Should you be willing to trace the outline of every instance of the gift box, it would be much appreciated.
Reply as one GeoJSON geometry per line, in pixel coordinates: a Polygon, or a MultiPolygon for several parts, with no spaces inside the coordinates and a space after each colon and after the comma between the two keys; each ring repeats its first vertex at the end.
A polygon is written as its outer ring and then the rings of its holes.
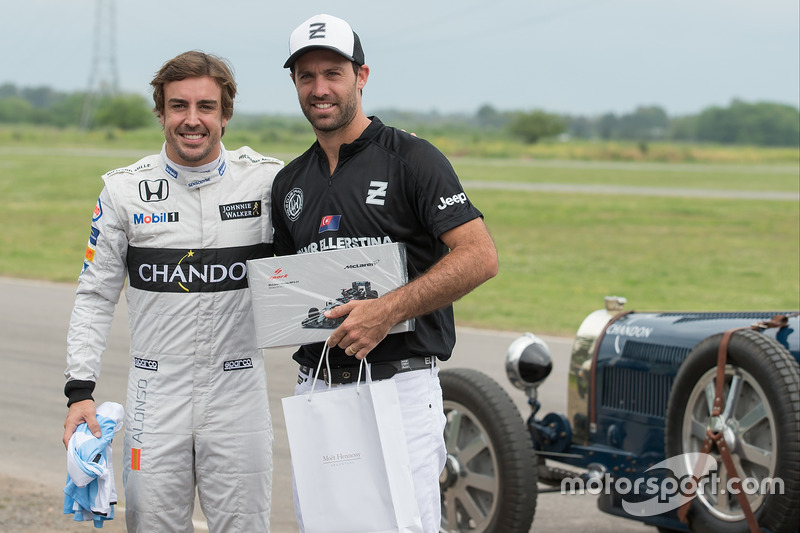
{"type": "MultiPolygon", "coordinates": [[[[396,288],[406,284],[408,280],[405,244],[392,243],[371,246],[331,250],[322,252],[273,257],[247,261],[247,274],[252,300],[258,347],[265,348],[306,344],[323,341],[343,322],[345,317],[334,319],[325,318],[323,312],[353,300],[365,300],[377,298],[396,288]]],[[[395,325],[389,333],[414,330],[414,322],[412,318],[395,325]]]]}

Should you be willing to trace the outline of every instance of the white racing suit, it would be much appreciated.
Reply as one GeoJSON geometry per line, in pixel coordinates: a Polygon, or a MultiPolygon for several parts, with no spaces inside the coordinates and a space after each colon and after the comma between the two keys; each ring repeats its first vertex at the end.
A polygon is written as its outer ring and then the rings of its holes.
{"type": "Polygon", "coordinates": [[[164,150],[131,166],[104,174],[104,186],[97,203],[68,336],[67,395],[71,402],[89,398],[100,374],[101,356],[106,346],[113,311],[127,277],[126,293],[131,335],[131,356],[124,428],[124,472],[126,519],[129,532],[191,532],[196,483],[210,532],[268,532],[272,471],[272,430],[262,353],[256,346],[250,294],[247,287],[246,260],[273,255],[269,202],[272,181],[283,162],[262,156],[246,147],[229,153],[222,147],[220,159],[192,173],[167,160],[164,150]]]}

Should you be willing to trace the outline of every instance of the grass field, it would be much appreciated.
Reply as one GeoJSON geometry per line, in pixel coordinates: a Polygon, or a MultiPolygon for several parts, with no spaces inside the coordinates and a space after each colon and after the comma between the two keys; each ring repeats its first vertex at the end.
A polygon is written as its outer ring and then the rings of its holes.
{"type": "Polygon", "coordinates": [[[601,307],[604,295],[627,296],[630,308],[641,310],[698,310],[795,309],[799,307],[798,234],[798,204],[790,202],[697,199],[542,193],[514,193],[479,190],[469,195],[483,210],[500,254],[500,271],[497,277],[458,304],[457,316],[489,327],[518,329],[561,334],[574,331],[588,312],[601,307]]]}
{"type": "MultiPolygon", "coordinates": [[[[714,190],[789,192],[800,199],[800,169],[783,154],[776,163],[772,151],[759,158],[757,149],[748,149],[747,162],[736,162],[735,156],[719,157],[719,162],[702,164],[684,161],[674,163],[528,159],[451,158],[473,202],[483,211],[500,253],[500,275],[455,304],[457,321],[461,325],[543,333],[572,335],[587,313],[601,306],[604,295],[627,296],[630,308],[641,310],[687,310],[800,309],[800,201],[522,191],[469,188],[472,181],[489,181],[714,190]]],[[[0,190],[5,208],[0,212],[1,235],[0,275],[74,283],[82,264],[92,209],[102,184],[99,176],[107,170],[130,164],[140,156],[158,149],[150,134],[124,140],[99,137],[67,142],[56,134],[11,135],[0,130],[0,190]]],[[[275,150],[249,142],[262,152],[288,159],[298,152],[297,146],[281,145],[275,150]]],[[[228,146],[238,146],[231,137],[226,137],[228,146]]]]}

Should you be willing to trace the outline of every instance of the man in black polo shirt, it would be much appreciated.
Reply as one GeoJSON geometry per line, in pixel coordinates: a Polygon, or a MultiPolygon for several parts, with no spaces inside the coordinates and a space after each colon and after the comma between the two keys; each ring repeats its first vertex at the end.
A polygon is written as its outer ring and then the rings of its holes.
{"type": "MultiPolygon", "coordinates": [[[[480,212],[471,204],[448,160],[428,142],[382,124],[378,118],[365,116],[360,96],[370,74],[359,38],[346,21],[327,15],[315,15],[296,28],[290,37],[290,56],[283,67],[290,69],[301,107],[318,138],[311,148],[284,168],[275,179],[272,191],[272,214],[276,255],[317,252],[341,246],[361,246],[371,243],[403,242],[407,249],[409,284],[375,299],[352,301],[324,313],[330,318],[348,317],[329,338],[331,365],[341,368],[355,368],[368,354],[374,378],[389,377],[397,382],[418,503],[425,531],[438,532],[440,520],[439,479],[446,458],[442,396],[435,361],[448,359],[456,342],[452,303],[497,273],[497,254],[480,212]],[[386,335],[394,324],[415,317],[415,331],[386,335]]],[[[319,362],[321,344],[302,346],[293,356],[301,366],[297,395],[309,389],[308,372],[319,362]]],[[[341,383],[359,373],[333,370],[332,381],[341,383]]],[[[295,507],[302,532],[302,514],[295,496],[295,507]]]]}

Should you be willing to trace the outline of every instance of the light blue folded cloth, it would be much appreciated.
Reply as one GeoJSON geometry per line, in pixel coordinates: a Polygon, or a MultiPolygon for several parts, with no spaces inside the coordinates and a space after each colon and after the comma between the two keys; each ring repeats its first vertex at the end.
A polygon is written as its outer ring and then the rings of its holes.
{"type": "Polygon", "coordinates": [[[105,402],[97,407],[96,412],[102,435],[99,439],[93,436],[86,423],[80,424],[69,441],[67,453],[67,482],[65,487],[64,514],[73,514],[74,521],[93,521],[96,528],[102,528],[103,522],[114,518],[114,506],[116,502],[116,494],[113,468],[111,443],[115,433],[121,429],[124,416],[124,409],[120,404],[113,402],[105,402]]]}

